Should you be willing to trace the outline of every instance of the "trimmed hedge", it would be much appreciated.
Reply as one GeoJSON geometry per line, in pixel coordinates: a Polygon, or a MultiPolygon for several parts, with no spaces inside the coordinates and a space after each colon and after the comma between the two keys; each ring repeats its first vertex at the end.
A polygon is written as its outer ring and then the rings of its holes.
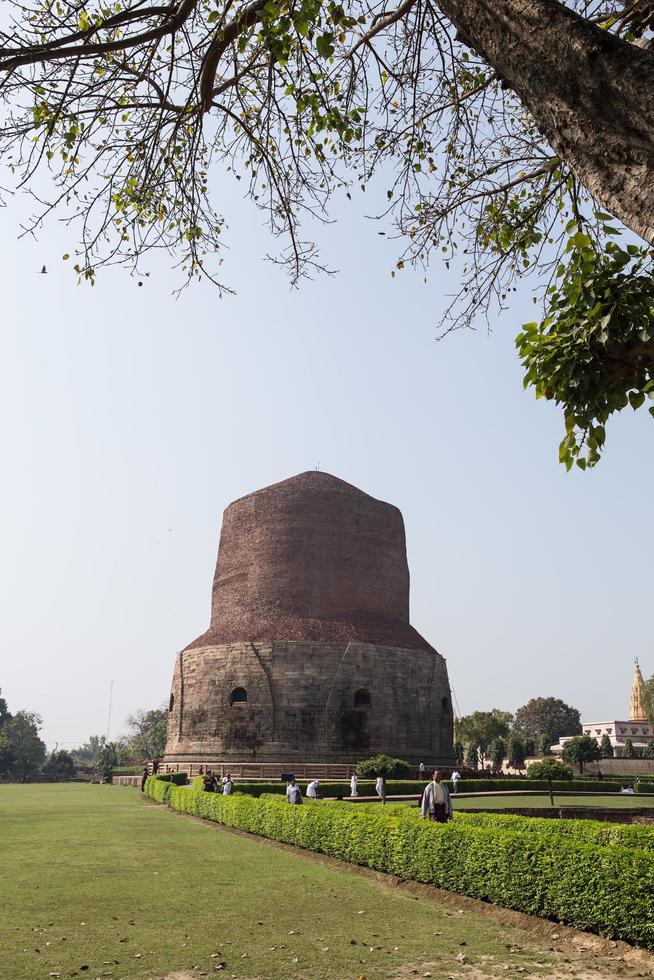
{"type": "Polygon", "coordinates": [[[506,814],[478,813],[468,813],[460,810],[453,819],[471,825],[484,827],[499,833],[510,831],[529,834],[536,832],[546,837],[602,846],[612,844],[654,852],[654,831],[650,826],[635,824],[616,824],[595,820],[555,819],[506,814]]]}
{"type": "MultiPolygon", "coordinates": [[[[174,809],[282,842],[514,909],[630,941],[654,950],[654,921],[651,911],[654,904],[654,863],[651,850],[616,843],[612,836],[600,838],[589,822],[561,821],[555,834],[550,827],[557,822],[527,818],[484,815],[461,815],[446,825],[422,821],[415,810],[397,808],[359,807],[344,803],[317,803],[294,807],[273,796],[262,800],[240,793],[230,796],[193,791],[149,777],[145,791],[155,801],[169,803],[174,809]]],[[[641,828],[611,827],[613,834],[641,828]]]]}
{"type": "MultiPolygon", "coordinates": [[[[549,781],[524,779],[516,780],[488,779],[460,780],[458,787],[458,793],[480,792],[479,793],[513,790],[531,790],[548,791],[549,781]]],[[[554,792],[569,791],[588,793],[617,793],[620,788],[620,782],[600,781],[592,782],[586,781],[581,784],[578,780],[560,781],[553,780],[552,787],[554,792]]],[[[287,784],[281,781],[273,782],[241,782],[235,778],[235,790],[256,797],[266,794],[285,794],[287,784]]],[[[386,796],[411,795],[420,796],[428,780],[387,780],[386,785],[386,796]]],[[[323,781],[319,782],[319,791],[322,796],[334,797],[339,796],[350,796],[350,781],[323,781]]],[[[374,781],[358,780],[358,796],[376,796],[374,781]]],[[[203,776],[194,776],[192,782],[192,787],[196,790],[203,789],[203,776]]],[[[297,780],[304,793],[308,780],[297,780]]],[[[451,789],[451,781],[445,779],[445,783],[451,789]]]]}

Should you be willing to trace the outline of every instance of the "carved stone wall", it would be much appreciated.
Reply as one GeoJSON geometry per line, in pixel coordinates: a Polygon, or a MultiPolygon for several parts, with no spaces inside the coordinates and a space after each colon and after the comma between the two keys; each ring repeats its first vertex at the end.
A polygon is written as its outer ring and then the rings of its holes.
{"type": "Polygon", "coordinates": [[[434,651],[416,651],[358,643],[338,644],[293,641],[285,643],[243,643],[188,649],[178,655],[173,682],[166,761],[175,762],[211,760],[273,762],[347,762],[384,751],[413,762],[452,763],[452,707],[445,660],[434,651]],[[234,691],[246,691],[247,701],[231,703],[234,691]]]}
{"type": "Polygon", "coordinates": [[[445,661],[409,623],[409,575],[401,511],[330,475],[310,471],[240,499],[225,510],[212,593],[211,628],[177,656],[171,696],[166,761],[350,762],[382,751],[414,762],[453,763],[451,698],[445,661]]]}

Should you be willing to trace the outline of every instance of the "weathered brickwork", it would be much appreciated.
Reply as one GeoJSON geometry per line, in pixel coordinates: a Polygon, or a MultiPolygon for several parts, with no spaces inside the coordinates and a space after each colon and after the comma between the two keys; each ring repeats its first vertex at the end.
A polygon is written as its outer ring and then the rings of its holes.
{"type": "Polygon", "coordinates": [[[212,596],[211,629],[178,655],[173,676],[166,761],[348,762],[383,751],[415,762],[452,763],[452,705],[445,661],[408,623],[409,578],[401,512],[326,474],[311,471],[233,503],[225,513],[212,596]]]}

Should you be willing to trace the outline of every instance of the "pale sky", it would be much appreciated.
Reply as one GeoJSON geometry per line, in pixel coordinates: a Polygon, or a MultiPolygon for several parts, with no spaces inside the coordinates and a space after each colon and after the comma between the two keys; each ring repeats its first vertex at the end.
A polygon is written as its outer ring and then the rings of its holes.
{"type": "Polygon", "coordinates": [[[395,249],[362,214],[372,211],[366,199],[338,205],[341,220],[320,232],[324,258],[341,272],[290,290],[283,273],[262,260],[271,247],[260,216],[225,183],[231,227],[223,275],[239,292],[221,301],[210,287],[193,287],[175,301],[169,265],[160,258],[142,289],[123,271],[102,274],[95,288],[77,286],[62,253],[74,250],[74,238],[61,227],[49,227],[37,243],[16,240],[16,209],[2,213],[3,308],[0,357],[1,549],[0,686],[11,710],[28,709],[42,714],[47,744],[69,748],[106,729],[110,681],[115,683],[110,737],[120,734],[128,712],[167,701],[175,654],[208,626],[211,586],[223,509],[237,497],[316,466],[400,507],[405,519],[411,580],[412,622],[445,657],[460,712],[497,707],[513,711],[533,696],[555,695],[578,707],[587,720],[625,716],[635,655],[647,677],[654,672],[651,626],[654,423],[646,412],[627,411],[608,426],[606,457],[595,472],[566,474],[556,458],[563,425],[560,411],[524,392],[513,340],[522,322],[535,316],[529,293],[518,294],[511,311],[496,320],[493,334],[465,332],[435,344],[439,314],[456,283],[435,265],[427,285],[409,269],[391,280],[395,249]]]}

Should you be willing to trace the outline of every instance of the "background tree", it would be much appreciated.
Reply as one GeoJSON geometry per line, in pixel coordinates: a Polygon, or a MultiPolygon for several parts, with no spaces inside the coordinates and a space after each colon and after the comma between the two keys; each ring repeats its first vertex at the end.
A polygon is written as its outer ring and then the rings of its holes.
{"type": "Polygon", "coordinates": [[[540,761],[529,763],[526,774],[528,778],[542,780],[571,780],[573,777],[573,772],[571,768],[563,763],[552,758],[548,758],[540,761]]]}
{"type": "Polygon", "coordinates": [[[551,745],[551,741],[550,736],[546,734],[542,734],[539,738],[538,743],[538,749],[539,753],[543,756],[549,756],[552,754],[551,745]]]}
{"type": "Polygon", "coordinates": [[[100,778],[104,781],[110,781],[113,771],[118,766],[118,757],[115,744],[111,742],[107,742],[103,747],[100,756],[97,767],[100,778]]]}
{"type": "Polygon", "coordinates": [[[648,742],[643,750],[642,757],[645,759],[654,759],[654,742],[648,742]]]}
{"type": "Polygon", "coordinates": [[[510,768],[521,771],[525,768],[525,764],[526,756],[524,742],[521,736],[514,732],[509,739],[508,744],[508,764],[510,768]]]}
{"type": "Polygon", "coordinates": [[[473,746],[478,750],[479,760],[484,767],[488,747],[495,738],[504,737],[508,734],[512,717],[510,713],[501,711],[497,708],[490,711],[477,711],[470,715],[460,718],[457,724],[457,738],[461,739],[467,746],[473,746]]]}
{"type": "Polygon", "coordinates": [[[178,0],[174,3],[8,0],[0,43],[0,97],[4,102],[1,154],[20,187],[32,187],[37,209],[28,234],[59,210],[78,225],[74,269],[92,283],[100,266],[119,262],[136,271],[150,250],[171,250],[187,278],[206,277],[217,283],[224,218],[212,206],[208,177],[216,163],[240,181],[282,241],[276,260],[289,264],[293,280],[321,265],[312,242],[302,239],[301,219],[321,218],[332,194],[366,189],[378,174],[386,187],[385,206],[376,210],[407,243],[396,265],[427,265],[434,254],[453,264],[461,287],[445,319],[447,329],[464,326],[506,302],[519,278],[532,274],[543,304],[540,321],[525,325],[517,340],[528,386],[563,405],[566,428],[559,455],[565,464],[594,465],[603,447],[607,417],[629,403],[637,409],[652,390],[654,353],[650,248],[621,241],[613,216],[649,244],[654,243],[654,114],[650,103],[654,70],[648,44],[652,8],[641,0],[627,0],[610,9],[600,0],[530,0],[527,17],[523,0],[415,0],[338,3],[334,0],[248,0],[178,0]]]}
{"type": "Polygon", "coordinates": [[[507,753],[506,741],[501,737],[495,737],[490,743],[488,747],[488,755],[491,761],[492,768],[494,772],[502,772],[503,763],[507,753]]]}
{"type": "Polygon", "coordinates": [[[51,753],[48,757],[42,769],[44,775],[52,776],[58,781],[68,781],[74,778],[76,774],[76,766],[73,758],[71,754],[65,750],[58,750],[51,753]]]}
{"type": "Polygon", "coordinates": [[[20,711],[3,724],[0,734],[0,754],[8,765],[8,770],[11,775],[18,778],[22,782],[39,770],[46,757],[46,747],[38,734],[42,724],[41,717],[32,712],[20,711]]]}
{"type": "Polygon", "coordinates": [[[608,735],[604,734],[600,741],[600,749],[601,757],[606,759],[614,757],[614,752],[612,744],[608,735]]]}
{"type": "Polygon", "coordinates": [[[167,733],[168,712],[166,706],[155,709],[147,710],[142,709],[127,717],[127,724],[129,731],[127,738],[127,749],[132,757],[144,761],[151,761],[164,755],[167,733]]]}
{"type": "Polygon", "coordinates": [[[585,763],[599,760],[601,757],[600,747],[597,741],[593,737],[586,735],[581,735],[574,737],[567,741],[563,749],[562,756],[564,761],[578,765],[580,774],[583,774],[585,763]]]}
{"type": "Polygon", "coordinates": [[[71,754],[76,762],[81,765],[85,765],[96,766],[99,761],[102,750],[106,743],[106,737],[103,735],[91,735],[86,743],[78,747],[71,750],[71,754]]]}
{"type": "Polygon", "coordinates": [[[2,695],[0,688],[0,729],[2,728],[3,724],[11,718],[11,715],[8,709],[6,700],[2,695]]]}
{"type": "Polygon", "coordinates": [[[542,735],[547,735],[551,743],[556,742],[563,736],[571,736],[581,733],[580,715],[578,710],[568,705],[560,699],[553,697],[540,697],[532,699],[525,705],[518,709],[515,716],[514,725],[516,731],[526,737],[531,737],[535,739],[542,735]]]}
{"type": "Polygon", "coordinates": [[[631,759],[635,757],[635,752],[633,744],[631,739],[627,738],[624,743],[621,755],[622,758],[631,759]]]}
{"type": "Polygon", "coordinates": [[[465,760],[465,747],[462,742],[458,740],[454,742],[454,752],[456,764],[458,768],[463,768],[465,760]]]}
{"type": "Polygon", "coordinates": [[[479,762],[479,757],[477,747],[471,744],[467,747],[465,758],[465,764],[467,768],[477,770],[479,762]]]}

